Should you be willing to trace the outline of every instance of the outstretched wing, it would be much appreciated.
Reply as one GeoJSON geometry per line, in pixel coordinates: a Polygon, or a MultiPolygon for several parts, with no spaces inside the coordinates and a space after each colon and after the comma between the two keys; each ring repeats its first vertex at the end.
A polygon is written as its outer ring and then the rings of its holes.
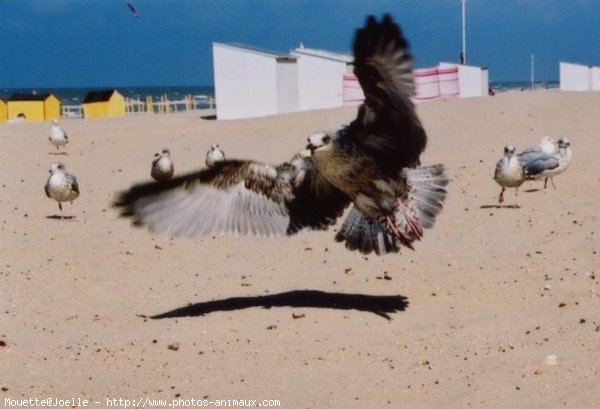
{"type": "Polygon", "coordinates": [[[216,163],[214,167],[161,182],[153,182],[136,185],[126,191],[119,193],[113,205],[121,210],[121,216],[132,218],[134,224],[147,226],[150,230],[164,232],[173,236],[201,236],[227,234],[266,236],[285,235],[289,220],[288,210],[285,205],[286,198],[290,195],[289,186],[277,178],[277,171],[273,166],[249,161],[224,161],[216,163]]]}
{"type": "Polygon", "coordinates": [[[300,172],[289,163],[278,167],[251,161],[228,160],[215,163],[214,167],[161,182],[153,182],[136,185],[126,191],[119,193],[114,203],[122,216],[131,218],[136,225],[146,225],[150,230],[164,232],[173,236],[205,236],[227,234],[233,235],[280,236],[294,233],[305,227],[314,228],[324,228],[333,222],[341,211],[333,193],[327,190],[322,198],[318,179],[310,169],[300,172]]]}
{"type": "Polygon", "coordinates": [[[426,145],[426,134],[417,116],[410,97],[414,94],[414,86],[412,70],[412,58],[408,50],[409,46],[399,27],[387,13],[380,22],[372,16],[368,16],[365,27],[356,32],[353,48],[354,54],[354,72],[357,76],[365,95],[364,104],[360,107],[357,119],[348,127],[348,136],[361,145],[365,151],[381,160],[382,165],[391,173],[395,173],[404,167],[413,167],[419,164],[419,157],[426,145]]]}

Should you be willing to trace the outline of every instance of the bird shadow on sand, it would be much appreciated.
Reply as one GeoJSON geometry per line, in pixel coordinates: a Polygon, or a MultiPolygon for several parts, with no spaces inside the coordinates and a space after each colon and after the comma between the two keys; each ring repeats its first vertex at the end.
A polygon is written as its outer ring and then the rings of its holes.
{"type": "Polygon", "coordinates": [[[58,156],[68,156],[68,153],[66,152],[50,152],[47,154],[51,155],[58,156]]]}
{"type": "Polygon", "coordinates": [[[63,216],[65,217],[58,215],[49,215],[51,216],[46,216],[47,219],[58,220],[75,220],[75,216],[63,216]]]}
{"type": "Polygon", "coordinates": [[[533,193],[543,191],[543,189],[541,188],[532,188],[524,190],[523,191],[523,192],[528,193],[533,193]]]}
{"type": "Polygon", "coordinates": [[[521,208],[519,205],[515,204],[511,205],[484,205],[480,206],[480,209],[519,209],[521,208]]]}
{"type": "Polygon", "coordinates": [[[267,295],[228,298],[192,304],[152,316],[138,315],[144,318],[158,319],[182,317],[192,317],[204,315],[218,311],[231,311],[257,307],[261,307],[269,309],[273,307],[301,307],[344,310],[355,310],[373,313],[388,320],[392,320],[389,314],[405,310],[409,305],[407,297],[400,295],[377,295],[334,293],[315,290],[295,290],[287,292],[267,295]]]}

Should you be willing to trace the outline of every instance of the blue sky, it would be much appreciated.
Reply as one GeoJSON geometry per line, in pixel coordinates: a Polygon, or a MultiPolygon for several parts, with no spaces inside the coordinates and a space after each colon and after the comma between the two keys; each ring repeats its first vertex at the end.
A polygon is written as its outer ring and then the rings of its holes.
{"type": "MultiPolygon", "coordinates": [[[[461,46],[461,6],[458,0],[131,0],[139,12],[137,18],[129,11],[124,0],[0,0],[0,88],[85,87],[212,85],[212,42],[235,42],[287,52],[302,42],[307,47],[349,52],[354,29],[362,24],[366,15],[391,12],[402,27],[410,42],[417,67],[427,67],[442,61],[457,61],[461,46]]],[[[535,54],[537,80],[558,80],[558,61],[600,65],[600,0],[467,0],[467,55],[469,63],[489,67],[491,81],[528,80],[530,70],[530,55],[535,54]]]]}

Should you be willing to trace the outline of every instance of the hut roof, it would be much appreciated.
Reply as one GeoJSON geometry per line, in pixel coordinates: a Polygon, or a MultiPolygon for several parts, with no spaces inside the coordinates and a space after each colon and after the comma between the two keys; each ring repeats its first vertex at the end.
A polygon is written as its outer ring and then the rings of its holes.
{"type": "Polygon", "coordinates": [[[86,96],[83,101],[84,105],[85,103],[104,102],[109,101],[110,99],[116,91],[115,89],[109,89],[111,90],[94,91],[90,91],[86,96]]]}
{"type": "Polygon", "coordinates": [[[7,100],[10,101],[44,101],[54,94],[49,93],[41,94],[24,94],[16,93],[18,94],[14,94],[7,100]]]}

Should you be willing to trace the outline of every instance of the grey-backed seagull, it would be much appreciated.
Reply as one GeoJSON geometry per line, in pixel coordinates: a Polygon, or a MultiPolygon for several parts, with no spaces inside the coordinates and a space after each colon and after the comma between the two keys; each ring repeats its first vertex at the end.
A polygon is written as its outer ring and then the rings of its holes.
{"type": "Polygon", "coordinates": [[[553,181],[553,177],[563,173],[570,165],[572,158],[572,152],[570,148],[570,141],[566,138],[561,138],[558,142],[558,152],[550,154],[539,155],[526,163],[523,166],[525,178],[529,180],[537,180],[544,179],[544,189],[546,189],[548,179],[550,179],[552,186],[556,189],[553,181]]]}
{"type": "Polygon", "coordinates": [[[55,162],[51,164],[49,171],[50,175],[45,186],[45,192],[48,198],[50,198],[58,202],[58,206],[61,214],[61,218],[64,218],[62,211],[62,202],[72,202],[79,197],[80,192],[78,184],[75,176],[66,172],[65,166],[61,163],[55,162]]]}
{"type": "Polygon", "coordinates": [[[518,187],[522,185],[525,179],[523,172],[523,168],[515,154],[516,149],[514,145],[507,145],[504,149],[504,156],[497,162],[493,179],[499,184],[502,188],[498,198],[499,203],[503,203],[504,199],[504,192],[506,188],[515,188],[515,195],[518,195],[518,187]]]}
{"type": "Polygon", "coordinates": [[[65,146],[68,142],[68,137],[65,131],[60,128],[57,120],[52,120],[52,126],[49,138],[50,143],[55,146],[58,150],[60,146],[65,146]]]}

